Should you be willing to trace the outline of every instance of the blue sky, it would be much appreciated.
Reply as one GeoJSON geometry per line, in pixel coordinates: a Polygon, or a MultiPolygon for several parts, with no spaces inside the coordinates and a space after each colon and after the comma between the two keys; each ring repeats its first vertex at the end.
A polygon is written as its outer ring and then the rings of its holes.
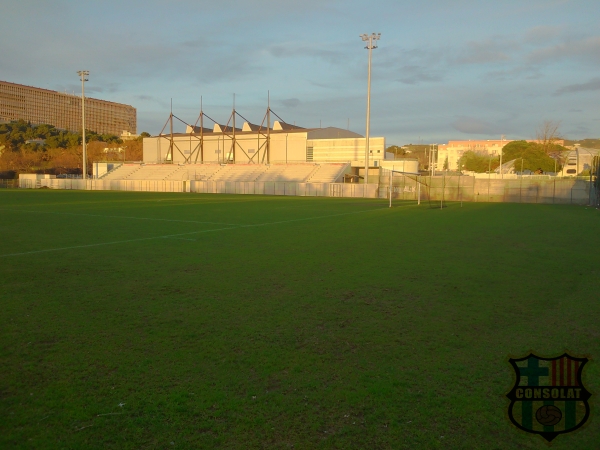
{"type": "Polygon", "coordinates": [[[0,53],[0,80],[52,89],[80,92],[76,70],[87,69],[92,73],[85,89],[89,96],[133,105],[138,111],[138,130],[158,134],[168,117],[172,98],[174,114],[188,122],[196,122],[202,95],[205,113],[221,122],[227,121],[235,92],[237,111],[252,122],[261,122],[270,90],[272,109],[287,122],[307,127],[338,126],[365,134],[367,51],[359,37],[361,33],[381,32],[381,40],[373,55],[371,135],[385,136],[388,145],[461,139],[534,138],[537,127],[545,120],[561,121],[561,132],[568,138],[600,137],[600,5],[598,1],[556,0],[501,0],[359,1],[313,0],[125,1],[0,0],[3,43],[0,53]]]}

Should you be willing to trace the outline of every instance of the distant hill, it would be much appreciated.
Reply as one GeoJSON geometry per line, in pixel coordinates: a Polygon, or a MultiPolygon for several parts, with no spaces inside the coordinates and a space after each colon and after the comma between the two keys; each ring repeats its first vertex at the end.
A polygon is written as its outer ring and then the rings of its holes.
{"type": "Polygon", "coordinates": [[[580,144],[581,147],[587,148],[591,148],[600,149],[600,139],[584,139],[582,140],[565,140],[565,146],[571,146],[575,144],[580,144]]]}

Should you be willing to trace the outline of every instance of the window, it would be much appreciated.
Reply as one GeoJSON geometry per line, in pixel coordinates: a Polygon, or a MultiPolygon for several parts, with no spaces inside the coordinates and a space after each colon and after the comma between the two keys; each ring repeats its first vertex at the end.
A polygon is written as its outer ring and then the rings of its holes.
{"type": "Polygon", "coordinates": [[[306,154],[306,160],[309,161],[313,161],[313,147],[311,146],[312,147],[307,147],[306,154]]]}

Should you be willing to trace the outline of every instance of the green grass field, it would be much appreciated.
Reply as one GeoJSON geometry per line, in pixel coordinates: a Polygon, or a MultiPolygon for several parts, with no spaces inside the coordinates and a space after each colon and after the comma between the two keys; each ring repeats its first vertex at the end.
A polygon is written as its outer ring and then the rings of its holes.
{"type": "MultiPolygon", "coordinates": [[[[508,356],[524,356],[530,349],[550,357],[566,350],[593,358],[583,374],[596,412],[600,393],[600,317],[600,211],[585,207],[517,204],[452,204],[442,210],[406,203],[388,209],[385,200],[149,193],[1,190],[0,201],[0,448],[123,449],[211,448],[248,449],[382,448],[547,449],[541,437],[524,433],[508,423],[506,394],[514,382],[508,356]]],[[[558,449],[598,449],[600,440],[600,418],[596,415],[581,431],[557,437],[552,446],[558,449]]]]}

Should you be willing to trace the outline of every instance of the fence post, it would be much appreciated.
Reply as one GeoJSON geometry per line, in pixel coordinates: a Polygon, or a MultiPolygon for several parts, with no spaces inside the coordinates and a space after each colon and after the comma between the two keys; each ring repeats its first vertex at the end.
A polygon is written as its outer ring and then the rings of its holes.
{"type": "Polygon", "coordinates": [[[441,200],[440,209],[444,208],[443,207],[443,204],[445,192],[445,173],[443,173],[442,186],[442,196],[441,200]]]}
{"type": "Polygon", "coordinates": [[[590,167],[590,173],[589,188],[589,192],[588,205],[591,206],[592,206],[592,170],[590,167]]]}
{"type": "Polygon", "coordinates": [[[522,179],[523,175],[521,172],[520,179],[520,199],[519,203],[522,203],[522,179]]]}
{"type": "Polygon", "coordinates": [[[460,189],[460,185],[462,174],[462,170],[459,175],[458,182],[458,195],[460,200],[461,206],[462,208],[462,193],[460,189]]]}

